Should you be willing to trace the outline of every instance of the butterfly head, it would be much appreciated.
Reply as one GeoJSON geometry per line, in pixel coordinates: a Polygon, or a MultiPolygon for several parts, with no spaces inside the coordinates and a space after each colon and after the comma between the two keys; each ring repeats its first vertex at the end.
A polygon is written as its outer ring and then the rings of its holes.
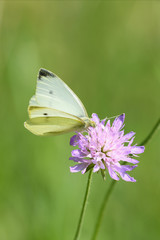
{"type": "Polygon", "coordinates": [[[83,119],[85,123],[85,128],[87,128],[91,126],[92,127],[96,127],[96,123],[89,118],[83,118],[83,119]]]}

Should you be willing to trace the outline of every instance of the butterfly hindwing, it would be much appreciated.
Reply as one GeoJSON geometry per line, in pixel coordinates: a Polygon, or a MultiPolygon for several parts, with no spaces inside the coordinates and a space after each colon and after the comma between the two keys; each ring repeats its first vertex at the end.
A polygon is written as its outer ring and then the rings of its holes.
{"type": "Polygon", "coordinates": [[[33,118],[28,120],[25,122],[25,126],[28,130],[34,134],[41,136],[48,136],[52,135],[52,136],[77,130],[77,129],[81,130],[84,126],[83,122],[82,121],[78,119],[76,120],[71,118],[55,117],[36,117],[38,118],[33,118]]]}

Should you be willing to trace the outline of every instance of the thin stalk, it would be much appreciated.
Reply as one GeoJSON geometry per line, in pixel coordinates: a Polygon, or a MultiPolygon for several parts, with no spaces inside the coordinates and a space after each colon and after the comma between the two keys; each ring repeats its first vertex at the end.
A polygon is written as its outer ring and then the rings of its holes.
{"type": "MultiPolygon", "coordinates": [[[[106,193],[101,206],[97,220],[94,230],[91,240],[96,240],[96,238],[100,228],[100,223],[101,225],[102,220],[105,210],[107,203],[112,191],[113,191],[113,187],[116,185],[114,184],[118,181],[113,180],[112,181],[109,188],[106,193]]],[[[143,146],[147,144],[148,144],[148,143],[159,128],[160,126],[160,119],[159,119],[152,129],[151,131],[145,139],[138,145],[143,146]]]]}
{"type": "Polygon", "coordinates": [[[151,131],[148,135],[140,144],[140,146],[142,146],[148,144],[148,143],[152,138],[153,136],[160,127],[160,117],[151,131]]]}
{"type": "Polygon", "coordinates": [[[78,240],[81,228],[83,222],[83,218],[85,213],[87,201],[88,200],[89,192],[91,184],[92,170],[92,168],[89,172],[88,180],[86,188],[85,196],[83,202],[82,208],[79,220],[76,232],[74,239],[74,240],[78,240]]]}

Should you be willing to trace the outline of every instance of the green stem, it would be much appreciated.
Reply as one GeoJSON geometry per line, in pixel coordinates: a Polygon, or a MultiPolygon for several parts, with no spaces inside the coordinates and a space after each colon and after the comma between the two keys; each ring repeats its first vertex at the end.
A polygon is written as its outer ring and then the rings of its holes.
{"type": "Polygon", "coordinates": [[[89,172],[88,180],[86,190],[84,199],[82,208],[78,224],[76,232],[74,239],[74,240],[78,240],[81,228],[83,221],[84,214],[86,209],[86,206],[88,198],[90,188],[91,184],[92,170],[92,168],[89,172]]]}
{"type": "MultiPolygon", "coordinates": [[[[110,196],[114,186],[117,181],[113,180],[112,181],[109,188],[106,193],[100,209],[96,224],[94,230],[91,240],[95,240],[99,231],[100,225],[102,221],[102,220],[105,210],[109,197],[110,196]]],[[[151,131],[148,135],[144,140],[144,141],[141,142],[140,146],[143,146],[147,144],[151,139],[158,129],[160,125],[160,119],[159,119],[151,131]]]]}
{"type": "Polygon", "coordinates": [[[153,136],[156,132],[156,130],[157,132],[160,126],[160,117],[151,131],[148,135],[140,144],[140,146],[146,145],[152,138],[153,136]]]}

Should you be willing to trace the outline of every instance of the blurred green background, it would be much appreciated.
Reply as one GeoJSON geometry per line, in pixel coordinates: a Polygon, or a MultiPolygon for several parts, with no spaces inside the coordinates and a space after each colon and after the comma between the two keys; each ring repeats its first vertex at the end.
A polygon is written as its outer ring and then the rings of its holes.
{"type": "MultiPolygon", "coordinates": [[[[140,143],[147,135],[159,117],[160,109],[160,3],[149,1],[50,1],[0,1],[0,102],[1,106],[0,179],[0,240],[72,240],[75,233],[88,176],[80,173],[74,174],[69,172],[69,166],[74,164],[69,160],[72,148],[68,145],[72,133],[55,137],[38,137],[33,135],[24,128],[23,123],[28,118],[27,109],[30,97],[34,94],[37,74],[40,67],[50,70],[57,74],[71,87],[84,103],[89,115],[95,112],[102,118],[109,117],[126,112],[125,132],[133,130],[137,135],[134,143],[140,143]]],[[[140,163],[138,168],[130,174],[137,179],[137,183],[118,182],[110,199],[98,237],[99,240],[108,239],[113,240],[118,239],[143,240],[158,239],[160,235],[160,182],[159,178],[160,160],[160,134],[156,133],[146,148],[145,153],[140,156],[140,163]]],[[[90,198],[80,239],[86,240],[90,238],[103,197],[110,184],[110,177],[104,182],[99,174],[94,174],[90,198]]]]}

